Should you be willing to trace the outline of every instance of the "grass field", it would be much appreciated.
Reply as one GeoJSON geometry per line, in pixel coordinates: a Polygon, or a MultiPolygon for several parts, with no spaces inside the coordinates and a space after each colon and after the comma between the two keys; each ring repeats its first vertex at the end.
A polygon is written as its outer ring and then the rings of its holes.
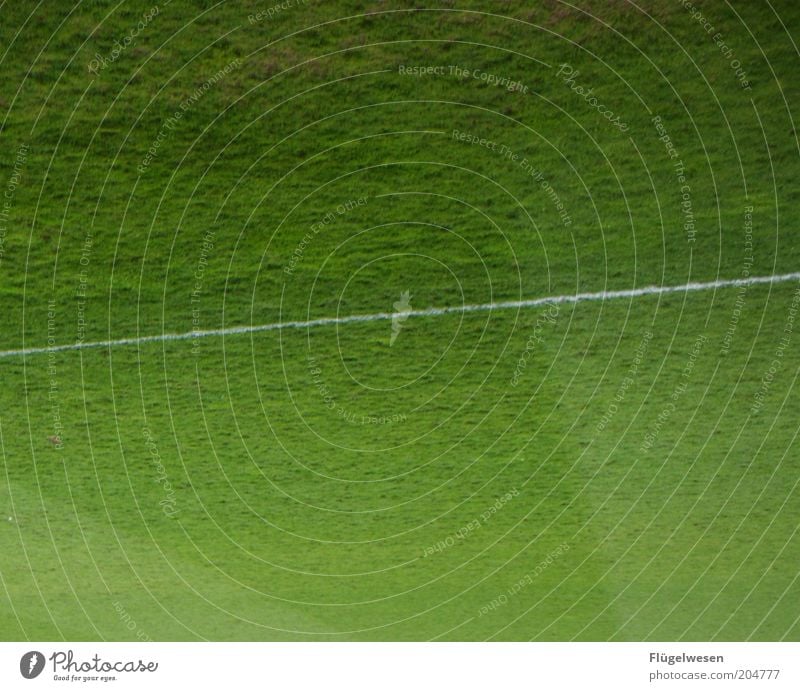
{"type": "Polygon", "coordinates": [[[800,7],[793,2],[580,1],[435,3],[426,9],[390,0],[369,7],[352,1],[94,3],[46,7],[26,1],[0,4],[0,459],[0,638],[16,640],[800,640],[799,280],[474,310],[462,306],[790,274],[800,270],[800,152],[795,123],[800,7]],[[384,318],[238,332],[243,327],[378,314],[384,318]]]}

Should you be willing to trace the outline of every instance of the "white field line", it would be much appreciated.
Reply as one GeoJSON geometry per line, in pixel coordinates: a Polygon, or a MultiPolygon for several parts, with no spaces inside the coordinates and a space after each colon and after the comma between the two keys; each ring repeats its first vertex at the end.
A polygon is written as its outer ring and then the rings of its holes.
{"type": "Polygon", "coordinates": [[[304,321],[291,321],[257,325],[231,327],[209,330],[200,330],[176,334],[172,333],[90,342],[80,342],[49,347],[36,347],[14,350],[0,351],[0,359],[54,352],[118,346],[137,345],[145,343],[186,340],[288,329],[300,329],[331,325],[389,320],[396,316],[427,317],[459,313],[529,308],[552,304],[563,304],[688,292],[703,291],[724,288],[777,283],[800,280],[800,271],[786,274],[738,279],[719,280],[708,282],[694,282],[676,286],[649,286],[639,288],[543,297],[534,299],[412,310],[396,313],[380,313],[322,318],[304,321]]]}

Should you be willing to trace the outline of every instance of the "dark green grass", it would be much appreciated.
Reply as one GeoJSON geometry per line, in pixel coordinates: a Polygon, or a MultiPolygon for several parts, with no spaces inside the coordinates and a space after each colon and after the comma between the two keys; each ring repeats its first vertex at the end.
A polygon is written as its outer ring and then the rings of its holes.
{"type": "MultiPolygon", "coordinates": [[[[793,333],[758,413],[751,410],[787,325],[796,284],[750,287],[728,351],[724,341],[736,308],[737,289],[561,306],[557,319],[542,323],[547,308],[410,318],[390,347],[391,321],[371,322],[0,359],[0,583],[0,631],[12,639],[544,639],[798,639],[797,334],[793,333]],[[622,400],[615,401],[645,333],[653,337],[622,400]],[[514,371],[533,333],[542,336],[516,386],[514,371]],[[63,422],[63,450],[52,447],[54,404],[63,422]],[[690,371],[686,367],[699,336],[706,339],[690,371]],[[495,502],[512,491],[518,494],[483,519],[495,502]],[[614,402],[619,407],[602,429],[597,426],[614,402]],[[165,481],[150,452],[157,447],[165,481]]],[[[742,276],[745,206],[753,205],[753,276],[799,270],[795,48],[768,6],[741,4],[705,3],[704,8],[747,68],[753,91],[742,90],[718,48],[677,2],[644,6],[663,28],[631,7],[597,1],[580,5],[614,29],[567,5],[479,4],[419,13],[389,2],[368,18],[354,2],[312,3],[251,27],[245,6],[172,2],[132,46],[93,81],[85,66],[139,20],[137,7],[115,13],[79,48],[111,6],[85,3],[55,32],[68,10],[39,11],[11,43],[33,5],[19,2],[0,10],[3,88],[2,186],[21,142],[30,144],[0,257],[1,350],[48,345],[48,300],[56,302],[49,334],[61,345],[77,340],[80,274],[86,268],[86,341],[389,311],[405,290],[416,309],[742,276]],[[208,91],[182,118],[143,175],[136,170],[165,121],[205,80],[236,58],[242,65],[208,91]],[[530,91],[519,95],[471,78],[399,76],[398,65],[460,65],[521,81],[530,91]],[[650,120],[660,114],[686,168],[698,234],[688,243],[675,172],[650,120]],[[540,169],[571,217],[565,228],[553,201],[517,162],[452,137],[454,129],[499,143],[540,169]],[[623,135],[554,75],[566,61],[631,128],[623,135]],[[304,235],[330,212],[334,219],[307,244],[291,275],[284,272],[304,235]],[[340,215],[336,208],[359,197],[367,202],[340,215]]],[[[786,1],[773,5],[793,36],[798,10],[786,1]]]]}

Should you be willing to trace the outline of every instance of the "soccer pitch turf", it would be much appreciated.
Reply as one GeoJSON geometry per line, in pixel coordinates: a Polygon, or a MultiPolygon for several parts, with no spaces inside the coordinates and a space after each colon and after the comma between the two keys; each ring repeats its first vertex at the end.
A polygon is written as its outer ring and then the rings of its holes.
{"type": "Polygon", "coordinates": [[[800,638],[800,466],[797,455],[800,286],[796,50],[799,9],[792,3],[667,3],[443,3],[425,10],[390,1],[366,12],[357,2],[286,3],[260,17],[264,5],[173,2],[162,5],[92,3],[44,11],[28,1],[0,7],[0,195],[0,298],[5,322],[0,334],[0,633],[4,640],[793,640],[800,638]]]}

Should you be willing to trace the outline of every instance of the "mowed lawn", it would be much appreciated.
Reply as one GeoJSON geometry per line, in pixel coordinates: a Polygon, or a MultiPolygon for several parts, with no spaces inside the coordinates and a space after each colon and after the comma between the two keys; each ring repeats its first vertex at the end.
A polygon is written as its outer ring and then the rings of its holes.
{"type": "MultiPolygon", "coordinates": [[[[734,348],[720,359],[720,336],[734,302],[731,291],[712,297],[704,293],[560,308],[515,387],[510,381],[529,334],[546,311],[410,319],[388,354],[389,322],[206,339],[195,356],[188,342],[63,353],[58,358],[64,449],[55,450],[42,433],[49,428],[45,356],[27,360],[28,404],[17,418],[3,418],[3,449],[7,473],[3,499],[16,521],[3,526],[5,588],[14,597],[3,607],[10,637],[132,637],[114,605],[119,602],[147,635],[162,638],[325,639],[428,638],[444,634],[459,638],[775,638],[796,634],[796,444],[797,395],[789,359],[758,415],[750,412],[782,314],[792,305],[790,289],[753,288],[734,348]],[[330,409],[311,380],[304,354],[313,353],[336,408],[330,409]],[[636,358],[642,363],[620,400],[618,393],[636,358]],[[438,361],[432,373],[420,373],[422,353],[438,361]],[[433,353],[449,329],[455,334],[451,347],[433,353]],[[347,358],[352,360],[359,385],[341,370],[347,358]],[[674,412],[667,407],[680,383],[686,382],[674,412]],[[598,429],[615,399],[619,409],[598,429]],[[698,334],[707,338],[695,358],[698,334]]],[[[21,364],[5,362],[6,369],[21,377],[21,364]]]]}
{"type": "Polygon", "coordinates": [[[95,3],[86,8],[42,11],[25,2],[0,9],[2,137],[0,195],[14,183],[0,244],[0,458],[0,630],[5,640],[607,640],[796,640],[800,634],[800,465],[797,458],[799,281],[336,324],[11,355],[5,351],[237,327],[448,307],[800,271],[797,137],[794,129],[797,8],[705,3],[703,9],[749,74],[746,89],[717,43],[679,3],[651,2],[640,11],[599,1],[568,5],[503,2],[417,12],[388,1],[367,17],[356,2],[307,3],[254,22],[255,7],[171,1],[122,54],[94,75],[86,67],[140,21],[139,9],[95,3]],[[590,88],[628,127],[622,132],[572,87],[590,88]],[[410,74],[399,66],[441,66],[440,72],[410,74]]]}

